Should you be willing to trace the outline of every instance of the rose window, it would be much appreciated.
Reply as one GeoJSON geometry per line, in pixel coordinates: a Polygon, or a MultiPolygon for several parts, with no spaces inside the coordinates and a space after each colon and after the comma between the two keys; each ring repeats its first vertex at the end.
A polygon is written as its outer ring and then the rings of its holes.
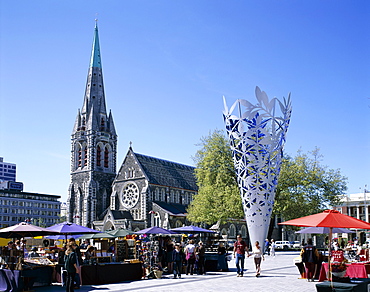
{"type": "Polygon", "coordinates": [[[130,208],[134,207],[137,203],[139,199],[139,190],[135,183],[129,183],[128,184],[124,186],[121,197],[123,207],[130,208]]]}

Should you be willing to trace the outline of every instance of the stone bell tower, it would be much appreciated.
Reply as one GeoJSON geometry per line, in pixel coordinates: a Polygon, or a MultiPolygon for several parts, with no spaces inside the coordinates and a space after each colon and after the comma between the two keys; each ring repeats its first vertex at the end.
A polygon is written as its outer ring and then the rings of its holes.
{"type": "Polygon", "coordinates": [[[71,179],[67,204],[68,206],[68,221],[76,223],[84,226],[91,227],[93,222],[109,205],[112,183],[116,174],[117,136],[111,111],[107,114],[106,107],[99,40],[97,21],[95,26],[91,57],[82,109],[78,111],[71,138],[71,179]]]}

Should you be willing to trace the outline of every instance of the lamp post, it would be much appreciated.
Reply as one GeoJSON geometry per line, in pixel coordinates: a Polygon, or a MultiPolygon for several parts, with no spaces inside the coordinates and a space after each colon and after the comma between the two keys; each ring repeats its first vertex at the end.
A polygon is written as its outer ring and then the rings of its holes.
{"type": "Polygon", "coordinates": [[[369,222],[368,213],[367,198],[366,199],[367,188],[366,190],[367,186],[366,184],[364,187],[364,203],[365,213],[364,211],[365,215],[365,221],[368,222],[369,222]]]}

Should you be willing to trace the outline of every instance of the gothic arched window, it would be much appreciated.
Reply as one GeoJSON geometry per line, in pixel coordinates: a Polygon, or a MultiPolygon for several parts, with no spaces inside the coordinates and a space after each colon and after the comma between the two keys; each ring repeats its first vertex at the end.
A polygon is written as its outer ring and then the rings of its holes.
{"type": "Polygon", "coordinates": [[[87,157],[88,153],[88,149],[86,145],[84,147],[84,166],[87,166],[87,159],[88,161],[87,157]]]}
{"type": "Polygon", "coordinates": [[[162,227],[161,226],[161,219],[159,214],[157,213],[155,213],[154,218],[154,226],[162,227]]]}
{"type": "Polygon", "coordinates": [[[78,145],[78,167],[81,167],[82,161],[82,150],[80,145],[78,145]]]}
{"type": "Polygon", "coordinates": [[[104,167],[107,168],[109,167],[109,152],[108,147],[105,147],[104,154],[104,167]]]}
{"type": "Polygon", "coordinates": [[[84,132],[85,128],[86,121],[84,116],[82,120],[82,125],[81,130],[83,130],[84,132]]]}
{"type": "Polygon", "coordinates": [[[155,201],[159,201],[159,195],[160,197],[159,190],[157,187],[155,190],[155,195],[154,199],[155,201]]]}
{"type": "Polygon", "coordinates": [[[229,237],[234,238],[236,235],[236,229],[234,224],[231,224],[229,228],[229,237]]]}
{"type": "Polygon", "coordinates": [[[241,232],[241,234],[242,238],[246,238],[247,236],[247,229],[245,225],[242,225],[240,230],[241,232]]]}
{"type": "Polygon", "coordinates": [[[97,166],[101,166],[101,148],[99,144],[97,147],[97,157],[96,155],[97,166]]]}
{"type": "Polygon", "coordinates": [[[105,129],[105,122],[104,118],[101,118],[101,129],[99,130],[104,131],[105,129]]]}

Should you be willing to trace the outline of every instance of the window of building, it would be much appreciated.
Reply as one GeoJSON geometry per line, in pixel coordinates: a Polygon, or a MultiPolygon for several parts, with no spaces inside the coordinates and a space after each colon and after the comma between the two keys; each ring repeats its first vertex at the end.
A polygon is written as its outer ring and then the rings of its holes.
{"type": "Polygon", "coordinates": [[[155,213],[154,218],[154,226],[158,226],[159,227],[161,226],[161,222],[160,215],[157,213],[155,213]]]}
{"type": "Polygon", "coordinates": [[[105,122],[104,118],[101,118],[101,122],[100,129],[101,131],[105,131],[105,122]]]}
{"type": "Polygon", "coordinates": [[[101,166],[101,148],[99,144],[97,147],[97,166],[101,166]]]}
{"type": "Polygon", "coordinates": [[[80,146],[78,146],[78,167],[81,167],[82,163],[82,151],[80,146]]]}
{"type": "Polygon", "coordinates": [[[231,224],[229,228],[229,236],[233,238],[236,236],[236,229],[234,224],[231,224]]]}
{"type": "Polygon", "coordinates": [[[88,149],[86,145],[84,147],[84,166],[87,166],[87,161],[88,149]]]}
{"type": "Polygon", "coordinates": [[[174,203],[175,199],[174,198],[174,192],[172,189],[170,192],[169,201],[170,203],[174,203]]]}
{"type": "Polygon", "coordinates": [[[165,189],[162,189],[161,192],[161,201],[166,202],[166,193],[165,189]]]}
{"type": "Polygon", "coordinates": [[[109,152],[108,147],[105,147],[104,156],[104,167],[107,168],[109,167],[109,152]]]}
{"type": "Polygon", "coordinates": [[[247,229],[245,225],[242,225],[240,230],[241,232],[240,231],[242,238],[246,238],[247,236],[247,229]]]}

